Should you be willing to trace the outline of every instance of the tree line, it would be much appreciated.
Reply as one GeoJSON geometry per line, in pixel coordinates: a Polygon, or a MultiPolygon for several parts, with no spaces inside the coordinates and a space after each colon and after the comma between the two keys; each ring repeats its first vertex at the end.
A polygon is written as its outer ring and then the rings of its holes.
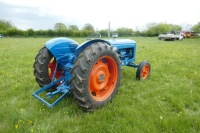
{"type": "MultiPolygon", "coordinates": [[[[78,37],[85,37],[95,33],[100,33],[103,37],[107,37],[108,33],[108,29],[96,30],[95,31],[94,26],[89,23],[85,24],[82,29],[79,29],[77,25],[72,25],[66,26],[65,24],[61,23],[56,23],[53,28],[54,29],[42,30],[32,30],[34,29],[21,30],[16,27],[9,21],[4,20],[0,20],[0,34],[2,34],[7,37],[57,37],[61,36],[78,37]]],[[[147,36],[149,37],[158,36],[159,34],[168,32],[172,30],[177,31],[181,31],[182,27],[178,25],[163,23],[149,23],[147,26],[146,30],[141,31],[139,30],[135,30],[135,31],[129,28],[123,27],[118,28],[115,30],[110,32],[112,36],[112,33],[118,33],[119,37],[138,36],[147,36]]],[[[199,22],[191,28],[192,31],[200,33],[200,22],[199,22]]]]}

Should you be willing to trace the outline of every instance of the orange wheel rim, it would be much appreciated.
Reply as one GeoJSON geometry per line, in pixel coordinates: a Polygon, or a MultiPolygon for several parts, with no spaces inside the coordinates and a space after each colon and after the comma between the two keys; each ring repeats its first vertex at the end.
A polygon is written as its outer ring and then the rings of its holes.
{"type": "Polygon", "coordinates": [[[142,69],[141,75],[142,79],[146,79],[149,73],[150,69],[149,65],[146,64],[142,69]]]}
{"type": "Polygon", "coordinates": [[[93,66],[91,70],[89,82],[89,90],[93,98],[98,101],[102,101],[107,99],[113,92],[115,88],[117,82],[118,76],[118,70],[117,65],[114,59],[109,56],[104,56],[98,60],[93,66]]]}
{"type": "MultiPolygon", "coordinates": [[[[52,58],[49,63],[48,66],[48,70],[49,78],[52,79],[53,77],[54,72],[56,67],[56,62],[55,58],[52,58]]],[[[55,77],[56,79],[60,78],[61,74],[61,73],[58,69],[56,72],[56,76],[55,77]]]]}

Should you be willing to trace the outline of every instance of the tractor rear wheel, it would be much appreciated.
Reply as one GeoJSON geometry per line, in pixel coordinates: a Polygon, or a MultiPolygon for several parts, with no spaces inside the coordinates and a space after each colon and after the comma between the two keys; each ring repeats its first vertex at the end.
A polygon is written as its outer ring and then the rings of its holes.
{"type": "MultiPolygon", "coordinates": [[[[36,57],[35,56],[35,61],[33,66],[34,70],[34,73],[36,81],[39,85],[41,87],[43,87],[51,82],[52,77],[56,67],[56,61],[52,54],[49,51],[46,47],[44,47],[40,49],[36,57]]],[[[61,73],[58,69],[56,72],[56,78],[59,78],[61,74],[59,73],[61,73]]],[[[47,90],[48,91],[54,91],[55,89],[55,87],[53,87],[47,90]]]]}
{"type": "Polygon", "coordinates": [[[138,66],[136,73],[136,79],[140,80],[144,80],[149,76],[151,68],[150,63],[146,61],[142,61],[138,66]]]}
{"type": "Polygon", "coordinates": [[[114,51],[112,47],[105,43],[99,42],[98,42],[89,46],[83,51],[80,53],[76,60],[75,60],[73,69],[71,71],[72,79],[71,77],[70,83],[73,93],[73,95],[79,106],[85,111],[94,111],[94,109],[101,107],[111,100],[116,93],[120,84],[121,73],[121,69],[119,55],[114,51]]]}

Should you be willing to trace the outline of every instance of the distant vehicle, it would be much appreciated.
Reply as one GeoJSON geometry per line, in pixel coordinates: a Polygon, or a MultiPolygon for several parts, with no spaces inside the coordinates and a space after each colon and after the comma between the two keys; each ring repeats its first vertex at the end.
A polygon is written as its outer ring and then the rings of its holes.
{"type": "Polygon", "coordinates": [[[197,32],[192,32],[190,33],[192,38],[200,37],[200,34],[197,32]]]}
{"type": "Polygon", "coordinates": [[[200,37],[200,33],[196,32],[181,32],[184,33],[186,39],[187,38],[195,38],[200,37]]]}
{"type": "Polygon", "coordinates": [[[173,32],[169,32],[164,34],[160,34],[158,37],[159,40],[183,40],[184,38],[184,34],[180,32],[176,32],[172,31],[173,32]]]}
{"type": "Polygon", "coordinates": [[[3,38],[3,34],[0,34],[0,38],[3,38]]]}
{"type": "Polygon", "coordinates": [[[118,38],[118,33],[113,33],[112,36],[114,38],[118,38]]]}
{"type": "Polygon", "coordinates": [[[191,32],[184,32],[186,38],[190,38],[191,36],[191,32]]]}

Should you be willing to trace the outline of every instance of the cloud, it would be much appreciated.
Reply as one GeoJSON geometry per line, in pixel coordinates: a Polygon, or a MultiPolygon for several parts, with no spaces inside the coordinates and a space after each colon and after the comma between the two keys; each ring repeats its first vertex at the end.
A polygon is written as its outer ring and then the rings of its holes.
{"type": "Polygon", "coordinates": [[[200,19],[200,9],[198,6],[198,0],[191,0],[187,2],[183,2],[182,0],[170,0],[166,1],[154,0],[149,1],[147,0],[141,0],[137,1],[129,0],[100,0],[102,1],[88,0],[81,1],[79,0],[68,0],[70,1],[62,0],[51,1],[47,0],[4,0],[4,2],[0,2],[0,19],[10,20],[17,27],[23,29],[33,28],[34,29],[52,29],[55,23],[59,22],[63,23],[67,25],[76,24],[80,29],[86,23],[91,23],[95,28],[100,29],[107,29],[109,20],[111,23],[111,28],[115,29],[119,27],[124,27],[133,28],[143,26],[151,22],[156,22],[158,23],[163,22],[175,24],[187,23],[192,24],[196,24],[200,19]]]}
{"type": "Polygon", "coordinates": [[[3,3],[0,3],[0,12],[2,13],[0,16],[0,18],[13,22],[15,26],[20,28],[23,29],[33,28],[34,29],[46,29],[53,28],[53,26],[56,22],[60,21],[60,19],[59,17],[46,14],[43,14],[39,7],[23,6],[19,5],[15,5],[3,3]]]}

